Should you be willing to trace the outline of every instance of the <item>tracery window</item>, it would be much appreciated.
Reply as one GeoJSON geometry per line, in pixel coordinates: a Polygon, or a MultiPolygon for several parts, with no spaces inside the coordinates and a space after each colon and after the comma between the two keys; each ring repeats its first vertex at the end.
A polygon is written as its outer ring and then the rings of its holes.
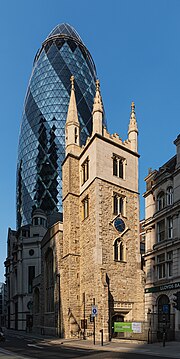
{"type": "Polygon", "coordinates": [[[125,159],[121,157],[120,157],[117,155],[113,154],[113,175],[118,177],[124,179],[125,175],[125,169],[124,167],[125,163],[125,159]]]}
{"type": "Polygon", "coordinates": [[[89,199],[87,195],[83,200],[82,203],[82,218],[83,220],[89,216],[89,199]]]}
{"type": "Polygon", "coordinates": [[[86,159],[83,163],[81,167],[82,167],[82,184],[83,184],[88,180],[89,176],[89,158],[86,158],[86,159]]]}
{"type": "Polygon", "coordinates": [[[114,243],[114,261],[125,261],[125,247],[123,241],[122,242],[121,238],[117,238],[114,243]]]}
{"type": "Polygon", "coordinates": [[[119,214],[123,214],[121,215],[125,216],[125,197],[118,194],[119,193],[114,193],[113,196],[113,214],[117,215],[119,214]]]}

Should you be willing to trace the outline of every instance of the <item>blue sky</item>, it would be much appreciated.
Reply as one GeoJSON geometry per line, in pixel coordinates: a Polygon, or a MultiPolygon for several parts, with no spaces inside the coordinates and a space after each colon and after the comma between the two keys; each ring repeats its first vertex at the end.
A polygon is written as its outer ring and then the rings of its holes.
{"type": "Polygon", "coordinates": [[[18,140],[24,100],[35,54],[51,30],[59,23],[66,22],[75,28],[91,53],[95,62],[99,79],[101,83],[101,90],[107,118],[109,133],[117,132],[122,139],[126,139],[128,127],[131,101],[135,100],[139,134],[140,169],[141,219],[144,214],[144,202],[141,196],[145,189],[144,179],[149,167],[157,168],[175,154],[174,140],[180,132],[179,120],[180,94],[180,24],[179,20],[180,8],[180,0],[113,0],[109,1],[99,0],[86,1],[82,0],[33,0],[29,1],[21,0],[1,0],[0,23],[1,42],[0,61],[0,95],[1,117],[0,166],[1,170],[0,185],[0,281],[4,280],[3,276],[4,270],[3,265],[6,255],[6,247],[8,226],[15,230],[16,222],[15,206],[16,198],[15,186],[16,182],[16,167],[18,140]]]}

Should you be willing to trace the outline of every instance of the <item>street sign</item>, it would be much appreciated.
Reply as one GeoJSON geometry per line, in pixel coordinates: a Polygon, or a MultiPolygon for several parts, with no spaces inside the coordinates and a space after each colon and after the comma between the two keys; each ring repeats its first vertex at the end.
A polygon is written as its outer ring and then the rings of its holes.
{"type": "Polygon", "coordinates": [[[94,318],[96,315],[97,317],[98,309],[96,305],[92,305],[92,309],[91,314],[94,318]]]}

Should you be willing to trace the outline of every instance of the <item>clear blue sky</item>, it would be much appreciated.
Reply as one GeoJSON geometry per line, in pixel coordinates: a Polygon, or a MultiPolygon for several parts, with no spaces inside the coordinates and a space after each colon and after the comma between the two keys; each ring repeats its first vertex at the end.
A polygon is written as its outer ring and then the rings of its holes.
{"type": "MultiPolygon", "coordinates": [[[[52,29],[59,23],[67,22],[76,29],[92,55],[95,62],[101,87],[108,125],[108,129],[111,133],[118,132],[121,138],[126,139],[129,119],[131,101],[135,100],[139,131],[140,173],[140,189],[141,197],[145,189],[144,180],[149,167],[157,168],[175,154],[175,146],[172,142],[180,132],[180,44],[180,1],[176,0],[113,0],[109,1],[101,0],[33,0],[29,1],[21,0],[0,0],[0,31],[1,35],[0,68],[0,99],[1,115],[0,166],[1,170],[0,181],[0,279],[2,282],[4,270],[3,265],[6,255],[6,247],[8,226],[15,230],[16,220],[15,208],[16,196],[15,188],[16,180],[16,167],[18,140],[24,100],[35,54],[43,41],[52,29]]],[[[141,218],[144,214],[144,202],[141,198],[141,218]]]]}

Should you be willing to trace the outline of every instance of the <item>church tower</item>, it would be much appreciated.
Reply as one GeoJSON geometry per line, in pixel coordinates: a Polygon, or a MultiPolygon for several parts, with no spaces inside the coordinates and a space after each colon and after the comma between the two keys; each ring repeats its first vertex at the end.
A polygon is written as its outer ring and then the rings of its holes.
{"type": "Polygon", "coordinates": [[[92,114],[93,129],[92,136],[88,138],[85,146],[81,147],[75,143],[72,136],[69,144],[70,133],[74,133],[73,128],[78,127],[78,121],[75,109],[75,101],[73,83],[66,125],[67,142],[66,147],[66,157],[63,163],[63,205],[64,211],[63,232],[62,285],[61,291],[65,331],[65,337],[77,335],[80,330],[85,337],[87,332],[93,332],[94,324],[91,320],[92,307],[95,305],[97,309],[97,314],[95,321],[97,340],[100,340],[100,329],[104,331],[104,339],[107,340],[114,335],[115,322],[143,322],[144,314],[143,289],[139,237],[139,202],[138,179],[137,126],[133,102],[132,104],[128,139],[123,142],[116,133],[111,136],[102,125],[103,111],[99,81],[96,81],[96,90],[92,114]],[[82,322],[87,325],[82,327],[82,322]]]}

